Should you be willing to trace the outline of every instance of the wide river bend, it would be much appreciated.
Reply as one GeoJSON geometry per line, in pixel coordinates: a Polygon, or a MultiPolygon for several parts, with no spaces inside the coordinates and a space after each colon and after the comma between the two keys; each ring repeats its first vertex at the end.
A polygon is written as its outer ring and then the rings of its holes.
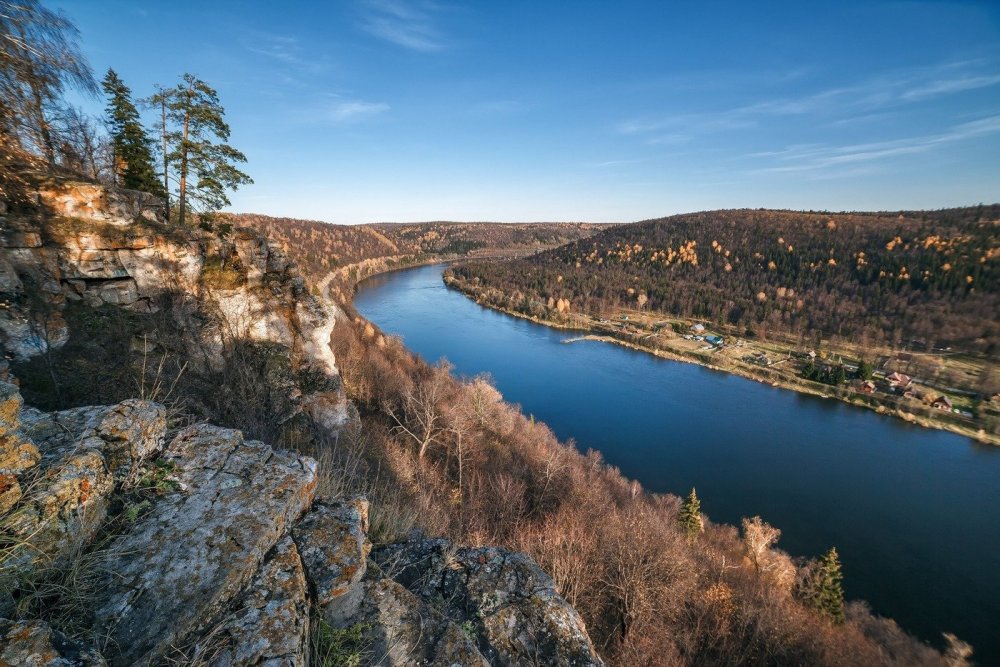
{"type": "Polygon", "coordinates": [[[376,276],[360,285],[354,303],[359,312],[386,332],[401,335],[407,347],[431,362],[446,357],[461,376],[489,373],[506,399],[548,424],[561,439],[573,439],[581,450],[598,449],[608,462],[652,491],[685,494],[696,486],[704,510],[714,521],[738,524],[742,516],[758,515],[782,530],[779,546],[794,555],[816,556],[835,544],[842,557],[847,597],[866,599],[876,612],[895,618],[907,630],[938,645],[941,631],[950,631],[974,645],[978,664],[1000,663],[1000,449],[945,432],[929,430],[836,401],[798,394],[692,364],[664,360],[612,344],[590,341],[563,343],[574,335],[486,309],[441,283],[441,264],[376,276]]]}

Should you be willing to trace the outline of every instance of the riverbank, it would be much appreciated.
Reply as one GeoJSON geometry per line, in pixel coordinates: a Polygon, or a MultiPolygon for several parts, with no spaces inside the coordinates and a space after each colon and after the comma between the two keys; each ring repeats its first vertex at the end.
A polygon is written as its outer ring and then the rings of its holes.
{"type": "MultiPolygon", "coordinates": [[[[664,326],[655,331],[637,328],[635,321],[626,316],[617,323],[594,315],[584,314],[564,315],[565,321],[557,321],[532,315],[501,306],[483,298],[473,287],[445,273],[443,280],[447,286],[463,294],[480,305],[508,315],[553,328],[584,333],[578,340],[594,340],[615,344],[664,359],[695,364],[714,370],[729,373],[776,387],[814,396],[833,399],[882,414],[892,416],[922,427],[948,431],[985,444],[1000,446],[1000,435],[988,432],[984,425],[976,424],[971,418],[937,409],[914,399],[877,391],[863,392],[846,385],[836,386],[809,380],[790,370],[796,368],[794,347],[770,340],[765,344],[740,341],[735,346],[717,346],[694,340],[703,336],[678,337],[670,326],[678,323],[670,320],[660,321],[664,326]],[[778,361],[764,365],[746,362],[743,358],[768,358],[767,354],[773,355],[778,361]]],[[[884,383],[886,378],[882,375],[874,378],[884,383]]]]}

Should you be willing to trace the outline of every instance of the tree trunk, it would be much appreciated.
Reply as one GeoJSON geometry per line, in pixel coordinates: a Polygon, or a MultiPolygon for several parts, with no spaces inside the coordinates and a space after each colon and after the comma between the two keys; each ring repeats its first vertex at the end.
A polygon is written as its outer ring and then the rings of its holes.
{"type": "Polygon", "coordinates": [[[168,172],[167,138],[166,125],[166,92],[161,92],[161,133],[163,166],[163,174],[165,201],[165,217],[168,223],[170,219],[170,202],[168,172]]]}
{"type": "Polygon", "coordinates": [[[188,141],[190,110],[186,110],[184,120],[183,137],[181,145],[181,160],[179,176],[179,223],[182,227],[185,223],[186,201],[186,187],[188,164],[188,141]]]}

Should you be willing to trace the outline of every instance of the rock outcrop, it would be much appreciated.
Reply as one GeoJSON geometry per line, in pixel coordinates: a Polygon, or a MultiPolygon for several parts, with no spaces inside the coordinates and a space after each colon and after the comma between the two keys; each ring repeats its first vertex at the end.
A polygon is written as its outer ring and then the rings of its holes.
{"type": "Polygon", "coordinates": [[[6,473],[22,492],[0,511],[0,664],[65,665],[142,665],[195,662],[217,666],[307,665],[312,654],[356,664],[401,665],[600,665],[578,614],[554,592],[551,579],[526,555],[490,548],[458,548],[444,540],[416,539],[373,549],[368,537],[368,501],[359,497],[336,501],[316,498],[317,466],[315,460],[244,438],[238,431],[203,424],[187,427],[169,437],[163,406],[133,399],[117,405],[43,413],[23,405],[15,385],[0,383],[4,446],[27,452],[6,473]],[[50,577],[62,567],[74,574],[37,612],[41,617],[24,617],[20,600],[37,589],[37,577],[50,577]],[[73,600],[74,625],[64,629],[60,594],[73,600]]]}
{"type": "Polygon", "coordinates": [[[0,347],[14,359],[24,361],[65,345],[72,334],[64,313],[69,303],[77,302],[94,307],[109,305],[142,314],[166,309],[176,330],[185,331],[183,356],[193,364],[220,365],[226,341],[242,340],[281,347],[296,374],[325,380],[294,388],[294,413],[307,416],[324,431],[336,432],[351,419],[340,383],[339,372],[329,342],[338,312],[336,305],[308,293],[303,279],[286,256],[251,229],[237,229],[220,236],[197,228],[179,228],[162,221],[161,205],[147,194],[93,184],[57,181],[38,187],[38,209],[0,217],[0,347]]]}
{"type": "Polygon", "coordinates": [[[575,610],[557,594],[552,579],[526,554],[490,547],[479,548],[459,547],[443,539],[410,541],[386,546],[374,551],[373,559],[397,581],[424,601],[436,601],[439,609],[446,617],[462,624],[476,639],[477,646],[490,664],[531,664],[541,655],[547,664],[572,665],[600,665],[600,658],[583,629],[583,622],[575,610]]]}

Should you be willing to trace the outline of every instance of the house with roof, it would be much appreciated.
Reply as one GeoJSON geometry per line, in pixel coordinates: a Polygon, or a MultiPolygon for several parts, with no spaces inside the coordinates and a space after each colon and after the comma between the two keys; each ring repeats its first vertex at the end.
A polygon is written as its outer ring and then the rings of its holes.
{"type": "Polygon", "coordinates": [[[907,375],[897,372],[893,372],[886,376],[886,380],[893,389],[908,389],[912,383],[912,379],[907,375]]]}
{"type": "Polygon", "coordinates": [[[954,408],[952,402],[946,395],[942,395],[931,404],[933,408],[950,411],[954,408]]]}
{"type": "Polygon", "coordinates": [[[690,327],[691,331],[699,334],[705,332],[705,326],[700,323],[696,323],[690,327]]]}
{"type": "Polygon", "coordinates": [[[863,380],[858,384],[857,389],[858,391],[863,393],[870,394],[874,393],[876,389],[875,383],[871,380],[863,380]]]}
{"type": "Polygon", "coordinates": [[[716,335],[705,335],[704,340],[712,345],[717,346],[722,346],[724,341],[723,337],[716,335]]]}

